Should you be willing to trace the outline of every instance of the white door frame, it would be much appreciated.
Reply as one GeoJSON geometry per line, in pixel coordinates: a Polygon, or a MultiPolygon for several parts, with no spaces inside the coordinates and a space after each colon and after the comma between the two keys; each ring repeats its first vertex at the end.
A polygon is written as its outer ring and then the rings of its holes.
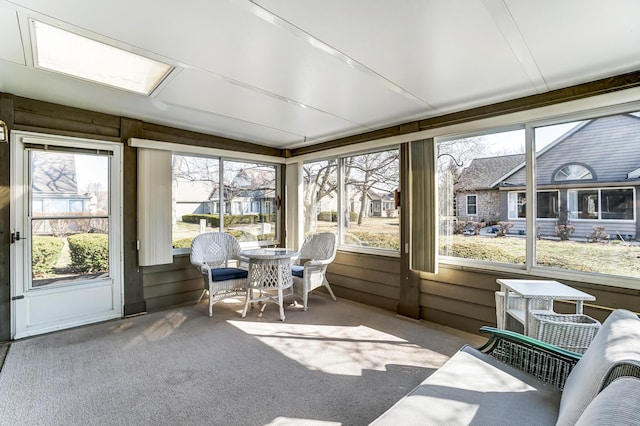
{"type": "Polygon", "coordinates": [[[18,232],[29,239],[16,241],[10,247],[11,305],[11,338],[16,339],[96,322],[122,317],[123,313],[124,294],[122,226],[122,172],[123,147],[121,143],[51,135],[19,131],[12,131],[11,136],[11,184],[10,225],[12,234],[18,232]],[[110,162],[109,279],[87,284],[52,286],[48,288],[31,288],[31,230],[27,228],[28,203],[30,196],[28,174],[28,157],[24,148],[24,143],[108,150],[114,152],[110,162]],[[70,301],[75,296],[73,305],[79,308],[76,313],[61,307],[70,301]],[[43,311],[51,307],[60,307],[50,318],[43,311]]]}

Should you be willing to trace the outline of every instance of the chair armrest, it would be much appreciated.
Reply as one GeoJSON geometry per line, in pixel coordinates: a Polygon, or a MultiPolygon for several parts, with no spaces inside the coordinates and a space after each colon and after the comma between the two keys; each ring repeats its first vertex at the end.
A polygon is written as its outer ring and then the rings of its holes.
{"type": "Polygon", "coordinates": [[[513,331],[499,329],[492,327],[484,326],[480,328],[480,332],[489,334],[489,340],[482,346],[478,350],[504,363],[534,376],[544,382],[562,389],[567,377],[577,362],[581,359],[582,355],[577,353],[571,352],[513,331]]]}
{"type": "Polygon", "coordinates": [[[306,267],[310,267],[323,266],[327,265],[331,263],[331,260],[327,259],[325,260],[310,260],[304,263],[305,268],[306,267]]]}
{"type": "Polygon", "coordinates": [[[200,270],[203,275],[207,275],[211,276],[210,274],[211,268],[208,264],[204,263],[198,263],[197,266],[200,270]]]}

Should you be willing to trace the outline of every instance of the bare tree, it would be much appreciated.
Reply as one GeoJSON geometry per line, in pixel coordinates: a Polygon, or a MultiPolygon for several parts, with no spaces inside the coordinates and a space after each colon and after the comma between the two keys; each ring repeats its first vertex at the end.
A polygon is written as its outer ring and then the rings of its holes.
{"type": "Polygon", "coordinates": [[[304,232],[306,233],[314,229],[317,219],[316,213],[317,207],[321,202],[322,199],[328,196],[337,196],[337,167],[335,159],[304,164],[303,169],[303,176],[304,190],[303,195],[304,225],[304,232]]]}
{"type": "Polygon", "coordinates": [[[399,150],[390,150],[355,156],[350,164],[350,179],[345,181],[345,183],[351,185],[356,189],[359,200],[358,225],[361,225],[366,215],[366,210],[368,205],[367,201],[375,192],[387,193],[392,191],[397,188],[399,180],[399,150]]]}

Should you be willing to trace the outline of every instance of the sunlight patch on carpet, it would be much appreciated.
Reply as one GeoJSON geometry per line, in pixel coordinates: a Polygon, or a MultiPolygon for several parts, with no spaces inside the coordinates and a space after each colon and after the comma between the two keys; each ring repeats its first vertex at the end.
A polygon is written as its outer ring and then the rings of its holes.
{"type": "Polygon", "coordinates": [[[393,366],[413,366],[423,368],[439,368],[449,357],[445,355],[426,349],[393,335],[365,326],[338,326],[251,322],[245,321],[227,321],[232,325],[253,336],[268,346],[309,369],[331,374],[362,376],[364,371],[386,371],[393,366]]]}

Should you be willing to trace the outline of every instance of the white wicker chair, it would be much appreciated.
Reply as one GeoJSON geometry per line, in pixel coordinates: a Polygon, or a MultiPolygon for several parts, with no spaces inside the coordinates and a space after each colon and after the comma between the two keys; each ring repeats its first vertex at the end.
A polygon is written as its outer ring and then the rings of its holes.
{"type": "Polygon", "coordinates": [[[531,311],[528,319],[529,329],[529,336],[569,351],[580,353],[584,353],[600,328],[602,324],[595,319],[583,314],[561,314],[553,312],[543,311],[531,311]]]}
{"type": "Polygon", "coordinates": [[[335,234],[330,232],[312,234],[306,238],[301,248],[297,264],[292,266],[294,293],[302,299],[304,310],[307,311],[308,301],[308,294],[315,289],[323,285],[325,286],[333,300],[337,300],[326,278],[326,274],[327,266],[335,259],[337,247],[337,239],[335,234]]]}
{"type": "Polygon", "coordinates": [[[209,316],[212,316],[213,305],[220,300],[231,297],[246,295],[248,284],[248,273],[246,269],[242,268],[240,254],[241,249],[238,241],[231,234],[216,232],[199,234],[192,242],[190,259],[191,263],[199,268],[202,274],[204,283],[204,289],[198,300],[198,304],[208,290],[209,296],[209,316]]]}

